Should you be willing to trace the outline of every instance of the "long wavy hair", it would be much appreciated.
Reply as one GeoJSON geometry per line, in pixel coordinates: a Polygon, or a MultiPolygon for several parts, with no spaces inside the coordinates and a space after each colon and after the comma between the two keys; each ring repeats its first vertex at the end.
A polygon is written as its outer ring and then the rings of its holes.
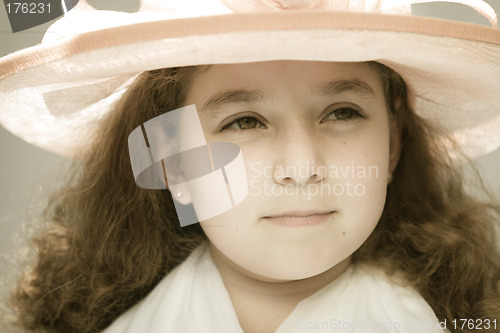
{"type": "MultiPolygon", "coordinates": [[[[24,275],[10,297],[17,316],[17,325],[32,332],[98,332],[108,326],[121,314],[147,295],[164,276],[187,257],[192,250],[206,238],[199,224],[181,228],[177,219],[171,195],[166,191],[140,189],[135,185],[128,155],[127,137],[133,129],[155,116],[182,106],[190,82],[200,68],[194,67],[152,70],[140,75],[114,110],[104,119],[96,137],[81,154],[66,186],[52,196],[44,217],[50,226],[33,239],[38,258],[24,275]]],[[[407,88],[402,78],[392,70],[378,63],[372,63],[379,71],[384,84],[388,108],[397,121],[402,139],[402,153],[388,190],[386,205],[380,221],[374,232],[353,257],[354,262],[373,262],[390,274],[397,272],[426,299],[440,320],[460,318],[489,319],[500,318],[500,256],[495,229],[499,222],[500,208],[496,205],[477,199],[466,191],[461,171],[442,146],[433,144],[439,132],[411,110],[407,88]]],[[[451,332],[469,332],[469,330],[451,328],[451,332]]]]}

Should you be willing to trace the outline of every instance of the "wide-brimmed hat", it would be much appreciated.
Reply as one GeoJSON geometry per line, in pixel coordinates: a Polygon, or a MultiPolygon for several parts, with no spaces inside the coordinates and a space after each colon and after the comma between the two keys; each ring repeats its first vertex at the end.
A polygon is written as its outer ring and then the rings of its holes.
{"type": "Polygon", "coordinates": [[[237,63],[276,60],[334,61],[339,62],[376,61],[392,68],[404,78],[410,88],[414,110],[423,117],[441,126],[453,136],[469,157],[476,157],[500,147],[500,29],[496,28],[496,14],[490,6],[481,0],[460,0],[454,1],[471,6],[491,21],[492,27],[432,18],[410,16],[410,3],[429,2],[425,0],[182,0],[171,1],[144,0],[138,13],[129,13],[95,10],[83,1],[49,28],[41,44],[12,54],[0,59],[0,122],[7,129],[32,144],[66,156],[76,156],[81,145],[90,143],[101,118],[109,111],[140,72],[159,68],[206,64],[237,63]]]}

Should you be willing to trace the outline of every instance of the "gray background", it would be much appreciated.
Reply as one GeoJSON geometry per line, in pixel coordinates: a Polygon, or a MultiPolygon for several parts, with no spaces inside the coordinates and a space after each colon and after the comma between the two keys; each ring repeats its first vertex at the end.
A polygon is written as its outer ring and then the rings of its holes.
{"type": "MultiPolygon", "coordinates": [[[[31,146],[8,132],[0,125],[0,225],[1,229],[0,252],[0,299],[6,295],[8,287],[19,273],[19,266],[24,256],[28,251],[26,239],[33,231],[33,223],[40,212],[44,207],[46,198],[57,185],[59,177],[67,162],[64,158],[31,146]]],[[[0,56],[39,43],[49,23],[21,32],[13,34],[10,29],[5,8],[2,4],[0,8],[0,56]]],[[[439,17],[472,22],[480,24],[489,25],[487,20],[469,8],[458,4],[434,3],[413,5],[414,14],[418,15],[439,17]]],[[[496,193],[500,196],[500,149],[477,160],[477,164],[484,176],[485,180],[496,193]]],[[[138,10],[139,0],[89,0],[88,2],[98,9],[108,9],[128,11],[132,12],[138,10]]],[[[500,0],[487,0],[488,3],[500,14],[500,0]]]]}

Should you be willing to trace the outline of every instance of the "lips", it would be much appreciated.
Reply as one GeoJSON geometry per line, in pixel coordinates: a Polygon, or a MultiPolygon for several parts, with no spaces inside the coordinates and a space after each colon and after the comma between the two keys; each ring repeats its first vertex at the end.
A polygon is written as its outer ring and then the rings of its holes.
{"type": "Polygon", "coordinates": [[[317,210],[311,209],[313,210],[298,210],[288,211],[280,213],[267,216],[263,217],[266,218],[270,218],[289,217],[305,217],[317,215],[323,215],[333,213],[333,211],[325,210],[317,210]]]}
{"type": "Polygon", "coordinates": [[[335,211],[327,210],[318,210],[315,209],[311,210],[297,210],[281,212],[279,213],[266,216],[263,217],[263,220],[275,224],[285,226],[310,226],[320,224],[327,221],[332,219],[335,211]]]}

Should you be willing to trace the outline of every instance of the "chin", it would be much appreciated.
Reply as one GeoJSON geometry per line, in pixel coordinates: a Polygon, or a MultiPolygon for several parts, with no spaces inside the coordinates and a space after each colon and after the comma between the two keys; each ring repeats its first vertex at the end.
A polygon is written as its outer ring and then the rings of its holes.
{"type": "Polygon", "coordinates": [[[261,272],[255,272],[260,275],[272,279],[286,281],[306,279],[319,275],[331,269],[343,261],[336,258],[330,258],[315,256],[303,256],[288,256],[284,258],[275,260],[267,265],[269,267],[263,267],[261,272]]]}
{"type": "Polygon", "coordinates": [[[310,278],[321,274],[327,271],[334,266],[318,267],[303,267],[297,266],[292,269],[288,268],[283,269],[281,272],[275,274],[276,276],[270,277],[278,280],[289,281],[300,280],[310,278]]]}

